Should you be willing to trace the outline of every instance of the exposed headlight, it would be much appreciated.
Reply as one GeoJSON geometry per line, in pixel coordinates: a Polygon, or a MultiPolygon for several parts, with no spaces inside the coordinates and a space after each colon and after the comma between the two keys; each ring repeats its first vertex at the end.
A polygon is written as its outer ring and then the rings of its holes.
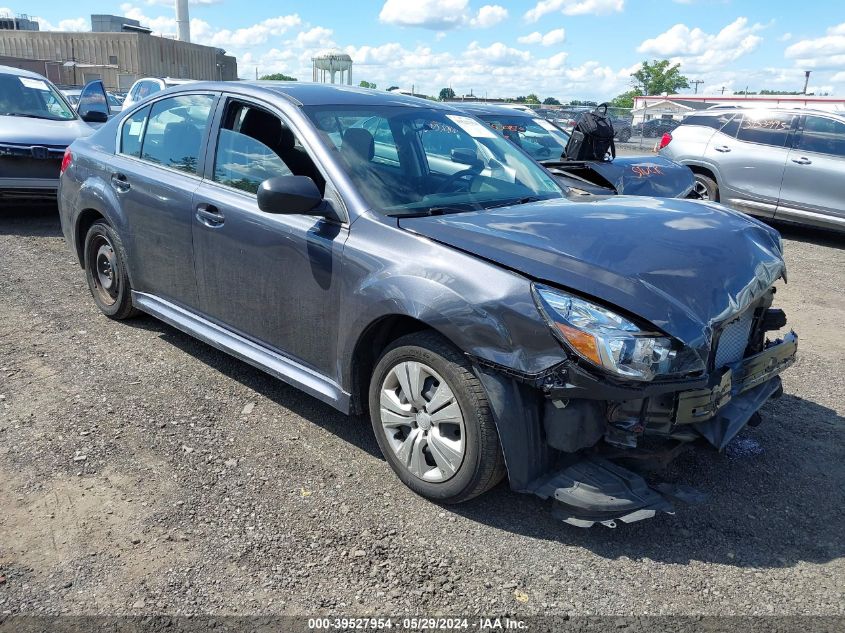
{"type": "Polygon", "coordinates": [[[634,380],[648,381],[658,377],[681,376],[704,371],[704,364],[696,354],[671,338],[659,333],[644,331],[630,320],[601,306],[565,292],[535,285],[534,292],[538,306],[558,337],[579,356],[593,364],[622,377],[634,380]]]}

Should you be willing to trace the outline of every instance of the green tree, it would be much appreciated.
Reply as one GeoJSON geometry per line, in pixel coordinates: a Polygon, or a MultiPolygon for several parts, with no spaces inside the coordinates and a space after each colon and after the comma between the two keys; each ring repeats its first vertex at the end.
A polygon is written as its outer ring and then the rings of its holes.
{"type": "Polygon", "coordinates": [[[399,86],[398,86],[392,85],[394,86],[390,86],[387,90],[388,91],[398,90],[399,88],[399,86]]]}
{"type": "Polygon", "coordinates": [[[284,81],[297,81],[296,77],[289,76],[282,73],[275,73],[261,76],[259,80],[284,81]]]}
{"type": "Polygon", "coordinates": [[[625,92],[615,97],[609,102],[612,107],[631,109],[634,107],[634,98],[638,96],[642,96],[642,91],[636,88],[625,92]]]}
{"type": "Polygon", "coordinates": [[[543,100],[543,105],[561,105],[560,101],[553,97],[548,97],[543,100]]]}
{"type": "Polygon", "coordinates": [[[378,86],[374,83],[362,80],[359,84],[359,87],[374,89],[378,86]]]}
{"type": "Polygon", "coordinates": [[[666,93],[673,94],[681,89],[690,87],[688,78],[680,74],[680,64],[670,65],[670,60],[660,60],[644,61],[640,69],[631,75],[634,79],[634,88],[640,90],[642,95],[660,95],[666,93]]]}
{"type": "Polygon", "coordinates": [[[530,104],[539,104],[541,103],[539,98],[535,93],[531,93],[525,97],[525,103],[530,104]]]}
{"type": "Polygon", "coordinates": [[[571,100],[568,105],[573,106],[598,106],[597,102],[593,101],[575,100],[571,100]]]}
{"type": "Polygon", "coordinates": [[[443,101],[455,98],[455,93],[453,89],[449,87],[445,87],[440,90],[439,95],[439,101],[443,101]]]}

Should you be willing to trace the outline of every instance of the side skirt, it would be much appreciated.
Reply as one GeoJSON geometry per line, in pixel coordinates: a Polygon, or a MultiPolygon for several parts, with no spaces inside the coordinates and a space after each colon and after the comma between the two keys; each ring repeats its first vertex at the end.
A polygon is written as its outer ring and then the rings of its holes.
{"type": "Polygon", "coordinates": [[[349,413],[350,395],[342,390],[338,384],[319,373],[293,360],[215,324],[194,313],[184,309],[154,295],[132,291],[132,302],[135,307],[188,334],[249,364],[291,385],[345,413],[349,413]]]}

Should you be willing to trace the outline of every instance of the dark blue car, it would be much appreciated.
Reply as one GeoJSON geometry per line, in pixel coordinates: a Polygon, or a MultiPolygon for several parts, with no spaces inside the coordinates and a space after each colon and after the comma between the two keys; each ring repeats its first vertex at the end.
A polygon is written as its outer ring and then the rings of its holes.
{"type": "Polygon", "coordinates": [[[755,416],[764,402],[781,392],[780,372],[795,360],[795,334],[773,334],[785,325],[784,313],[772,307],[775,281],[786,274],[779,235],[766,225],[714,203],[622,196],[569,200],[552,174],[483,122],[453,107],[414,98],[347,87],[275,83],[196,83],[166,90],[134,105],[68,150],[60,188],[60,213],[65,238],[84,269],[95,303],[106,316],[122,320],[144,311],[295,386],[347,414],[368,414],[385,458],[402,481],[419,494],[443,502],[460,502],[486,491],[506,476],[514,489],[554,499],[559,516],[576,526],[639,520],[671,508],[670,499],[682,496],[669,485],[653,487],[619,460],[664,455],[678,445],[703,439],[720,449],[755,416]]]}

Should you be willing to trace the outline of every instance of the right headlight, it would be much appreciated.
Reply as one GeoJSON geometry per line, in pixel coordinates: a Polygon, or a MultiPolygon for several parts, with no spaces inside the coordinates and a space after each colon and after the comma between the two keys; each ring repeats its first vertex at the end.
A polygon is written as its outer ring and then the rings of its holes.
{"type": "Polygon", "coordinates": [[[533,289],[538,307],[558,337],[581,358],[622,378],[644,381],[649,381],[659,377],[683,376],[703,372],[704,364],[694,352],[673,339],[659,333],[645,331],[627,318],[599,305],[565,292],[535,285],[533,289]]]}

